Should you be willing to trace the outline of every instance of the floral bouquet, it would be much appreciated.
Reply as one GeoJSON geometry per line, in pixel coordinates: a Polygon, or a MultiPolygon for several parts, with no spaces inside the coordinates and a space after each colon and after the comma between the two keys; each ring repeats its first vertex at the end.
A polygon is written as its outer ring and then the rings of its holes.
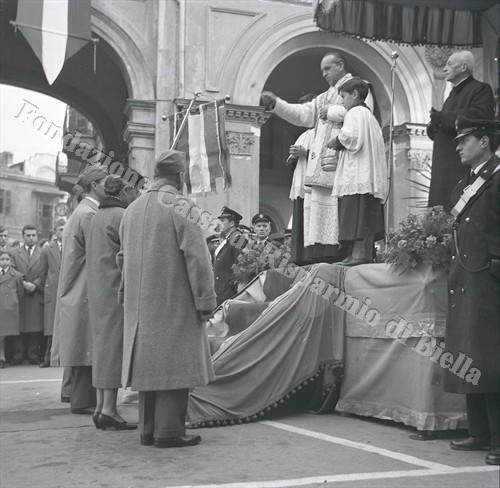
{"type": "Polygon", "coordinates": [[[423,214],[419,215],[409,214],[400,224],[398,230],[390,230],[387,237],[386,249],[383,254],[383,261],[391,264],[391,267],[397,268],[403,272],[417,267],[421,265],[428,265],[448,267],[451,257],[452,230],[453,218],[443,210],[443,206],[436,206],[425,210],[423,214]]]}
{"type": "Polygon", "coordinates": [[[288,246],[281,244],[274,243],[270,246],[256,242],[251,242],[249,246],[243,250],[243,253],[238,257],[238,261],[232,267],[236,282],[240,284],[246,284],[261,272],[271,268],[270,263],[280,263],[282,257],[286,256],[290,250],[288,246]],[[275,254],[271,259],[270,254],[275,254]]]}

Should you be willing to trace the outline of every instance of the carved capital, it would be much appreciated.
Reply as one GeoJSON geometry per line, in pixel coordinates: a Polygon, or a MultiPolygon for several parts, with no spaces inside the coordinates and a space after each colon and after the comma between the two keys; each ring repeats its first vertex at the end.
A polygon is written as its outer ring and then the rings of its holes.
{"type": "Polygon", "coordinates": [[[431,166],[432,154],[430,151],[420,150],[416,150],[408,149],[409,170],[416,170],[425,173],[429,173],[431,166]]]}
{"type": "Polygon", "coordinates": [[[426,46],[425,51],[425,57],[427,62],[433,70],[435,76],[440,77],[444,77],[443,69],[449,57],[454,51],[452,48],[446,47],[430,46],[426,46]]]}
{"type": "Polygon", "coordinates": [[[242,133],[243,132],[226,131],[226,137],[230,153],[230,154],[235,155],[251,156],[251,148],[255,142],[255,134],[246,132],[242,133]]]}
{"type": "MultiPolygon", "coordinates": [[[[225,103],[225,116],[227,121],[249,123],[260,127],[268,120],[271,115],[270,113],[266,112],[264,108],[256,106],[252,106],[240,105],[225,103]]],[[[178,111],[186,110],[189,105],[190,101],[189,99],[182,99],[178,98],[173,101],[178,111]]],[[[204,103],[209,103],[206,101],[196,100],[194,104],[195,108],[204,103]]]]}

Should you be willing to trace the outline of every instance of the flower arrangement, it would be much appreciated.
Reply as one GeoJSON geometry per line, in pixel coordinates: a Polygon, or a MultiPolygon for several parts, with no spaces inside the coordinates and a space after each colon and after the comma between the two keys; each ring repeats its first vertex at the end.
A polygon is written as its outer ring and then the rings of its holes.
{"type": "Polygon", "coordinates": [[[389,230],[386,249],[383,254],[383,261],[391,264],[391,266],[404,272],[422,265],[443,266],[448,267],[451,257],[452,231],[453,217],[444,211],[442,206],[436,206],[425,210],[425,212],[419,215],[409,214],[400,224],[398,230],[389,230]]]}
{"type": "Polygon", "coordinates": [[[270,246],[266,243],[262,244],[255,241],[250,243],[243,251],[238,258],[238,262],[231,267],[235,277],[235,281],[240,284],[245,284],[249,282],[261,272],[270,268],[270,263],[280,263],[282,258],[287,255],[290,251],[289,247],[283,244],[274,243],[270,246]],[[270,254],[275,254],[271,259],[270,254]]]}

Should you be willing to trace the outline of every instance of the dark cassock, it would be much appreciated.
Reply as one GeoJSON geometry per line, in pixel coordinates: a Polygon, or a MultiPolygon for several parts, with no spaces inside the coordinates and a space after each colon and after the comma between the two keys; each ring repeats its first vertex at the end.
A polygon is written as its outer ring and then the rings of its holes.
{"type": "Polygon", "coordinates": [[[428,125],[427,132],[429,136],[434,142],[433,147],[431,177],[428,205],[429,207],[442,205],[447,213],[452,209],[451,198],[451,192],[460,180],[464,177],[468,170],[467,166],[462,165],[456,149],[457,144],[454,140],[457,134],[454,124],[459,114],[472,119],[493,119],[495,107],[493,92],[490,86],[470,76],[454,87],[442,106],[442,110],[435,116],[431,114],[431,120],[428,125]]]}

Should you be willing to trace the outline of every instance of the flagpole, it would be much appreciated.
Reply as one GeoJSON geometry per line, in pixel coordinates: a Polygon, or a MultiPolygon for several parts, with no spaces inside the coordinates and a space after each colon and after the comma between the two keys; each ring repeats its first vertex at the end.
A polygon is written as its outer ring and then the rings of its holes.
{"type": "Polygon", "coordinates": [[[189,105],[186,111],[186,115],[183,119],[181,123],[181,125],[175,136],[174,140],[170,148],[170,149],[174,149],[177,144],[179,139],[186,124],[188,115],[195,101],[201,93],[202,92],[195,92],[193,95],[193,99],[191,100],[189,105]]]}

